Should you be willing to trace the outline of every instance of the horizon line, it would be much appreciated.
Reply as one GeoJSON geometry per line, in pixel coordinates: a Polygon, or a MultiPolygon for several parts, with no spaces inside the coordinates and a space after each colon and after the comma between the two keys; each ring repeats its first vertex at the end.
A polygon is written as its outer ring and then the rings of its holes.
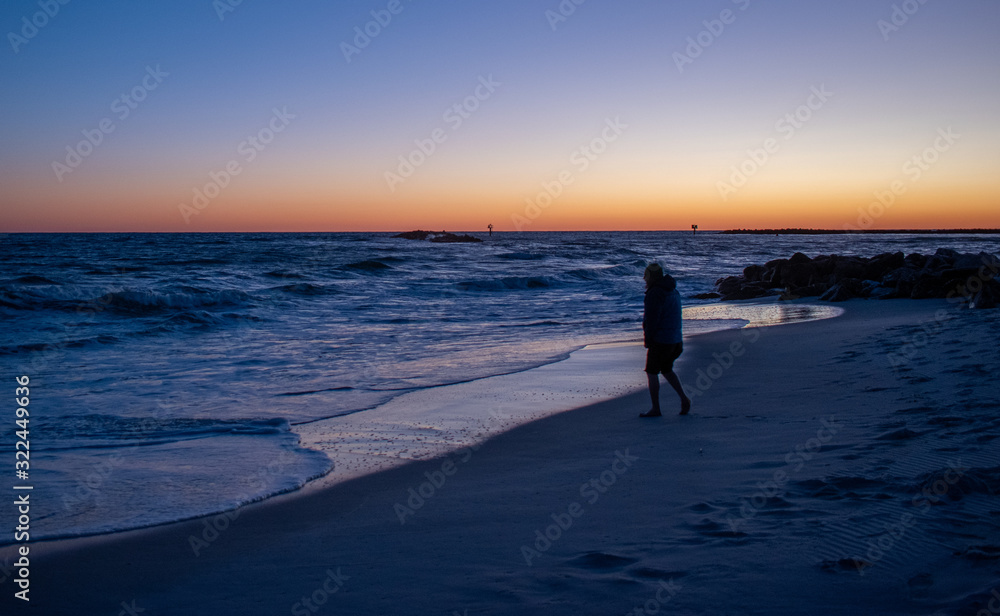
{"type": "MultiPolygon", "coordinates": [[[[1000,228],[982,228],[972,227],[950,228],[866,229],[844,229],[789,227],[785,228],[756,228],[696,229],[618,229],[528,230],[503,230],[493,229],[493,233],[500,234],[565,233],[653,233],[673,232],[697,234],[699,233],[727,234],[759,234],[774,233],[791,235],[796,234],[821,233],[834,234],[886,234],[961,233],[1000,234],[1000,228]]],[[[241,234],[292,234],[315,233],[338,233],[347,234],[378,233],[383,234],[408,232],[397,230],[305,230],[259,231],[238,230],[208,231],[195,230],[187,231],[161,231],[127,230],[125,231],[0,231],[0,236],[13,235],[42,234],[214,234],[226,233],[241,234]]],[[[448,233],[483,233],[490,234],[490,230],[453,230],[448,233]]],[[[415,229],[437,233],[429,229],[415,229]]]]}

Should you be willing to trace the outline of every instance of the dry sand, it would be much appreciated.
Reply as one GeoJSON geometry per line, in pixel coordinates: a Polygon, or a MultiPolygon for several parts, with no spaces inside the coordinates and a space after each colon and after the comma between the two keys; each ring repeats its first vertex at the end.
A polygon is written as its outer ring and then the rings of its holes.
{"type": "MultiPolygon", "coordinates": [[[[677,370],[687,385],[701,388],[690,417],[636,418],[649,404],[639,372],[634,394],[532,422],[469,449],[334,485],[287,495],[222,516],[103,537],[34,544],[30,610],[14,600],[10,579],[0,585],[2,613],[73,614],[345,614],[914,614],[990,612],[991,591],[1000,587],[1000,404],[997,399],[1000,328],[996,311],[962,311],[945,301],[848,301],[846,315],[835,320],[710,334],[692,340],[677,370]]],[[[678,406],[669,387],[663,387],[664,409],[678,406]]]]}

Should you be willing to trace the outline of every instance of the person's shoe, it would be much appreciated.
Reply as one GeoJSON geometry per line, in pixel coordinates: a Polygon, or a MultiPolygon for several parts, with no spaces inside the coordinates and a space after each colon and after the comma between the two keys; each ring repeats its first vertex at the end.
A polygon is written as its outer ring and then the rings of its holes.
{"type": "Polygon", "coordinates": [[[682,408],[679,414],[681,415],[685,415],[689,414],[691,406],[691,400],[689,399],[685,401],[682,401],[682,408]]]}
{"type": "Polygon", "coordinates": [[[651,410],[646,412],[639,415],[642,418],[661,417],[662,413],[659,411],[651,410]]]}

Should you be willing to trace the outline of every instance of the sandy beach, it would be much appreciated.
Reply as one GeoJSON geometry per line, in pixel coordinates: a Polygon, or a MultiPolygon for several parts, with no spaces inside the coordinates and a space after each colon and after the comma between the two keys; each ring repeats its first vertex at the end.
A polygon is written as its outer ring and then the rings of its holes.
{"type": "MultiPolygon", "coordinates": [[[[636,416],[650,405],[638,365],[633,393],[523,425],[476,446],[331,486],[310,488],[219,516],[108,536],[33,544],[31,551],[31,608],[16,600],[10,574],[1,585],[3,614],[580,614],[957,614],[996,613],[1000,567],[1000,422],[996,390],[1000,325],[994,311],[968,311],[942,300],[847,301],[845,316],[824,321],[708,334],[691,340],[677,370],[695,400],[691,417],[677,417],[672,391],[662,390],[666,417],[643,421],[636,416]]],[[[10,547],[3,549],[0,559],[17,560],[10,547]]]]}

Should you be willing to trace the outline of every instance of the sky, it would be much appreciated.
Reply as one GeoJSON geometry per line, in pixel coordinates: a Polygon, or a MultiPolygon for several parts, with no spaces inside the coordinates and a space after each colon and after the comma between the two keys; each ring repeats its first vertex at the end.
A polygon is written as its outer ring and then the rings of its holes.
{"type": "Polygon", "coordinates": [[[435,0],[365,0],[274,2],[259,0],[5,0],[0,11],[0,232],[77,231],[396,231],[420,228],[478,232],[491,223],[499,231],[712,229],[793,227],[875,229],[1000,227],[1000,4],[993,0],[435,0]]]}

